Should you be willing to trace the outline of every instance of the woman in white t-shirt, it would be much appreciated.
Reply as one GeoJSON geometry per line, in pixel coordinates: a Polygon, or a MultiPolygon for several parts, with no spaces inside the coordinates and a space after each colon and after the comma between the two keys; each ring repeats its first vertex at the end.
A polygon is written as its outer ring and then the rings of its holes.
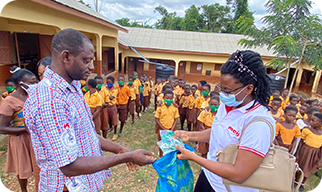
{"type": "Polygon", "coordinates": [[[268,111],[268,106],[270,94],[268,81],[269,81],[261,56],[257,53],[248,50],[246,51],[237,51],[231,55],[230,59],[221,67],[221,72],[220,83],[218,87],[221,92],[220,97],[222,103],[219,107],[211,129],[200,132],[175,131],[175,137],[179,137],[184,141],[198,141],[209,142],[209,150],[207,159],[201,157],[194,153],[176,146],[182,152],[177,157],[180,159],[186,159],[194,161],[203,167],[202,171],[195,186],[195,192],[227,192],[226,186],[232,191],[242,192],[257,191],[259,190],[229,185],[225,186],[222,182],[222,177],[238,183],[241,183],[251,176],[258,167],[268,151],[270,146],[270,136],[271,134],[269,126],[264,122],[255,122],[249,126],[242,137],[235,165],[221,163],[217,162],[216,152],[228,145],[237,143],[246,124],[255,118],[263,118],[268,119],[275,127],[275,121],[268,111]]]}

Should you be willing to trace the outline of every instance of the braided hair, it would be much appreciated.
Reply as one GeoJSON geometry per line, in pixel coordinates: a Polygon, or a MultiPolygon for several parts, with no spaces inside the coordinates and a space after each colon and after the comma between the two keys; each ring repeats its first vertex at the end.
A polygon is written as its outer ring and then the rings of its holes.
{"type": "Polygon", "coordinates": [[[31,77],[35,76],[32,72],[27,69],[22,69],[16,66],[12,66],[10,69],[10,73],[12,73],[12,78],[15,84],[18,85],[20,81],[22,81],[25,76],[31,76],[31,77]]]}
{"type": "Polygon", "coordinates": [[[254,87],[252,94],[255,100],[253,104],[249,109],[255,106],[256,102],[258,102],[267,108],[269,103],[270,93],[269,83],[270,79],[267,75],[266,68],[263,63],[261,56],[257,53],[249,50],[243,51],[237,51],[231,55],[229,59],[221,68],[221,75],[231,75],[237,80],[245,86],[252,84],[254,87]]]}

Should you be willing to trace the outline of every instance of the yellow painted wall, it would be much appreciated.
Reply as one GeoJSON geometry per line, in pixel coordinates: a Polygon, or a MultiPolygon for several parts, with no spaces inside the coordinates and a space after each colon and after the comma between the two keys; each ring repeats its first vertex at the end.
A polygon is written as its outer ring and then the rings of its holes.
{"type": "Polygon", "coordinates": [[[104,35],[102,38],[102,46],[105,47],[114,47],[115,46],[115,42],[114,38],[107,36],[104,35]]]}
{"type": "Polygon", "coordinates": [[[27,0],[17,0],[7,4],[3,9],[1,13],[1,17],[6,18],[14,19],[20,21],[25,21],[44,25],[53,26],[59,28],[59,29],[72,28],[77,30],[95,34],[111,36],[116,37],[118,36],[118,30],[87,20],[82,18],[59,11],[27,0]]]}

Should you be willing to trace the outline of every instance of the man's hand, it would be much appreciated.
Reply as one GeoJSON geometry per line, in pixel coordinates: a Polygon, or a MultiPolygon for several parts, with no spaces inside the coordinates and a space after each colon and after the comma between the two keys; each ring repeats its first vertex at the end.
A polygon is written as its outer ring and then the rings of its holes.
{"type": "MultiPolygon", "coordinates": [[[[128,162],[127,164],[126,162],[127,168],[128,166],[129,171],[138,171],[139,169],[137,165],[132,163],[133,162],[128,162]]],[[[130,152],[131,152],[131,150],[127,148],[123,147],[122,148],[118,153],[119,154],[130,152]]]]}
{"type": "Polygon", "coordinates": [[[131,162],[137,165],[142,166],[154,163],[156,160],[156,158],[152,157],[154,154],[154,153],[141,149],[137,150],[136,150],[132,152],[129,153],[132,153],[131,160],[131,162]]]}

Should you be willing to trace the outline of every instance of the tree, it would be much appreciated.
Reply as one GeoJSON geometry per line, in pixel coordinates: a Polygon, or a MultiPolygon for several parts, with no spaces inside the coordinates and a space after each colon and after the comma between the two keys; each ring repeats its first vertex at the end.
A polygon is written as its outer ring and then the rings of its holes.
{"type": "Polygon", "coordinates": [[[131,26],[130,19],[128,18],[120,18],[122,19],[118,19],[114,21],[116,22],[122,26],[126,26],[130,27],[131,26]]]}
{"type": "Polygon", "coordinates": [[[130,27],[145,28],[151,28],[153,27],[149,25],[148,26],[146,22],[141,24],[140,24],[137,22],[131,22],[129,18],[120,18],[122,19],[118,19],[114,21],[123,26],[130,27]]]}
{"type": "MultiPolygon", "coordinates": [[[[290,92],[292,91],[293,85],[300,65],[305,62],[314,66],[314,70],[322,70],[322,30],[321,19],[316,15],[310,13],[311,2],[307,0],[269,0],[266,5],[269,15],[262,18],[262,20],[266,27],[259,29],[256,28],[253,21],[244,17],[240,17],[237,22],[239,29],[243,31],[249,38],[242,39],[239,43],[245,47],[268,46],[268,48],[273,50],[276,55],[277,53],[277,58],[272,60],[271,63],[273,67],[279,69],[286,66],[290,69],[290,60],[299,60],[290,86],[290,92]]],[[[285,86],[286,88],[287,83],[286,81],[285,86]]]]}
{"type": "Polygon", "coordinates": [[[186,31],[199,31],[199,26],[202,22],[202,18],[200,14],[199,13],[199,6],[198,8],[194,5],[193,5],[187,10],[186,11],[185,16],[183,20],[183,29],[186,31]]]}
{"type": "MultiPolygon", "coordinates": [[[[159,6],[155,8],[154,13],[158,12],[162,17],[161,20],[158,20],[155,25],[157,29],[164,29],[171,30],[172,28],[172,24],[177,24],[177,21],[173,22],[173,19],[176,18],[176,12],[170,13],[168,12],[166,8],[160,5],[159,6]]],[[[175,27],[178,28],[178,27],[179,26],[175,27]]],[[[181,25],[180,28],[181,30],[181,25]]],[[[178,20],[177,18],[176,20],[178,20]]]]}
{"type": "Polygon", "coordinates": [[[92,7],[88,4],[87,4],[82,0],[77,0],[78,2],[82,4],[87,6],[87,7],[91,8],[92,7]]]}
{"type": "MultiPolygon", "coordinates": [[[[249,12],[248,0],[226,0],[227,5],[231,6],[232,11],[234,14],[233,21],[234,25],[240,17],[246,18],[254,21],[253,13],[250,10],[249,12]]],[[[236,25],[233,28],[233,32],[236,33],[241,33],[241,32],[236,25]]]]}
{"type": "Polygon", "coordinates": [[[232,29],[232,19],[230,15],[230,8],[227,6],[223,6],[218,3],[214,3],[216,4],[209,5],[205,5],[201,6],[202,13],[201,15],[203,18],[205,24],[202,30],[205,31],[215,32],[218,33],[223,32],[230,33],[232,32],[231,27],[232,29]]]}

